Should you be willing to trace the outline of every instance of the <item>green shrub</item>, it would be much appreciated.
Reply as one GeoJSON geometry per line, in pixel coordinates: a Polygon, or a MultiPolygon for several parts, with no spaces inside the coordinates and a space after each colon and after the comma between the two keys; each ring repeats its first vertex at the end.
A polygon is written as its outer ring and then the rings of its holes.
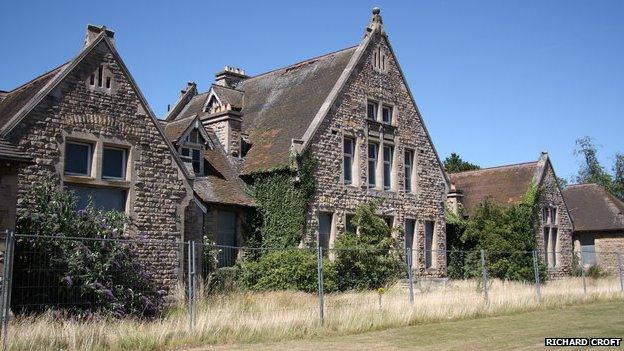
{"type": "Polygon", "coordinates": [[[204,289],[208,294],[221,293],[225,293],[234,292],[239,290],[239,286],[238,277],[240,274],[240,266],[234,266],[230,267],[217,268],[209,274],[205,280],[205,285],[204,289]]]}
{"type": "Polygon", "coordinates": [[[337,283],[340,290],[357,289],[355,290],[377,289],[387,285],[397,280],[404,273],[406,268],[403,262],[403,256],[396,239],[392,237],[392,230],[382,218],[376,214],[378,202],[372,202],[358,206],[352,223],[358,228],[358,233],[345,233],[336,238],[336,257],[335,266],[338,279],[337,283]]]}
{"type": "Polygon", "coordinates": [[[609,275],[603,268],[598,265],[592,265],[587,268],[586,275],[588,277],[598,279],[596,278],[601,278],[605,277],[609,275]]]}
{"type": "Polygon", "coordinates": [[[20,212],[17,223],[17,233],[47,237],[23,237],[16,240],[14,267],[13,300],[14,310],[37,311],[53,308],[78,316],[87,316],[95,313],[119,317],[128,315],[142,317],[156,316],[159,312],[165,292],[156,290],[152,273],[141,262],[137,253],[138,241],[115,241],[114,239],[129,239],[123,232],[124,226],[129,225],[129,219],[122,213],[97,211],[90,205],[86,210],[76,211],[76,200],[72,193],[60,187],[53,178],[48,178],[32,187],[23,199],[24,210],[20,212]],[[80,237],[84,240],[73,240],[66,237],[80,237]],[[87,239],[113,239],[105,241],[87,239]]]}
{"type": "MultiPolygon", "coordinates": [[[[299,290],[307,292],[317,292],[317,257],[315,251],[294,249],[288,250],[273,251],[264,255],[257,261],[246,261],[240,264],[239,282],[245,287],[251,290],[265,291],[266,290],[299,290]]],[[[336,290],[336,273],[332,263],[327,259],[323,259],[324,290],[328,292],[336,290]]]]}

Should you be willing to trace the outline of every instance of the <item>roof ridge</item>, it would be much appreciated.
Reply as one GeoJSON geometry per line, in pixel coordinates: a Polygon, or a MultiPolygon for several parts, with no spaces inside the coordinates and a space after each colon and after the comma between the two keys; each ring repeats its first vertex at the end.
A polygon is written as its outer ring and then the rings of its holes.
{"type": "Polygon", "coordinates": [[[597,186],[603,188],[599,184],[591,182],[585,182],[583,183],[568,184],[566,187],[566,188],[571,187],[576,187],[592,185],[597,186]]]}
{"type": "Polygon", "coordinates": [[[289,68],[297,66],[305,63],[311,61],[316,60],[341,52],[356,48],[360,45],[356,45],[341,49],[317,56],[300,61],[286,66],[281,67],[255,75],[241,81],[244,82],[275,72],[280,70],[289,68]]]}
{"type": "MultiPolygon", "coordinates": [[[[220,85],[213,83],[211,84],[211,88],[216,87],[230,90],[242,93],[244,93],[244,91],[236,88],[220,85]]],[[[211,90],[209,90],[204,93],[207,93],[211,90]]]]}
{"type": "Polygon", "coordinates": [[[502,168],[507,168],[517,166],[523,166],[531,164],[536,164],[539,162],[537,161],[529,161],[531,162],[526,162],[511,164],[495,166],[477,169],[475,170],[471,170],[453,173],[451,173],[451,175],[464,174],[473,172],[475,173],[477,172],[490,170],[502,168]]]}

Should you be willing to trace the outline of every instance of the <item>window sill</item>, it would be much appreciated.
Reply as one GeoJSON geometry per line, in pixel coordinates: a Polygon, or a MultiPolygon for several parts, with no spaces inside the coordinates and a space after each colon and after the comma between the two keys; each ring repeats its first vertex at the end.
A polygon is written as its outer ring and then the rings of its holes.
{"type": "Polygon", "coordinates": [[[127,180],[123,179],[103,178],[101,179],[88,176],[65,175],[63,181],[67,183],[98,186],[111,187],[126,188],[130,188],[131,182],[127,180]]]}

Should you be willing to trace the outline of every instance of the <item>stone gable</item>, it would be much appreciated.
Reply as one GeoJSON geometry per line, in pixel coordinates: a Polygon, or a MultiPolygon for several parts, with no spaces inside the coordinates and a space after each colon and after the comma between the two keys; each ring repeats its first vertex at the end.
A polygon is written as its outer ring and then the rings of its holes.
{"type": "MultiPolygon", "coordinates": [[[[173,157],[167,144],[143,105],[133,86],[105,42],[100,42],[96,48],[75,67],[55,89],[43,99],[9,135],[10,140],[34,159],[33,164],[25,166],[20,172],[18,183],[18,194],[23,194],[34,183],[47,174],[54,174],[62,184],[78,184],[87,186],[112,187],[127,189],[126,213],[132,217],[134,223],[127,231],[132,234],[154,239],[171,241],[182,240],[184,231],[184,209],[192,198],[192,189],[173,157]],[[83,140],[94,145],[117,145],[128,149],[128,175],[125,180],[111,181],[98,177],[99,167],[92,177],[66,176],[63,171],[65,140],[83,140]],[[96,74],[101,64],[105,67],[107,76],[112,78],[110,89],[92,86],[89,81],[92,74],[96,74]]],[[[180,273],[181,263],[178,245],[155,245],[151,247],[142,244],[144,257],[151,262],[160,282],[168,287],[172,287],[180,273]]],[[[94,153],[94,163],[101,155],[94,153]]],[[[18,213],[22,210],[18,199],[18,213]]]]}
{"type": "MultiPolygon", "coordinates": [[[[445,250],[445,240],[444,202],[446,198],[446,182],[433,146],[430,141],[393,55],[385,39],[376,31],[359,63],[313,138],[309,150],[318,163],[315,173],[317,188],[310,207],[308,218],[307,243],[315,242],[318,229],[318,212],[330,212],[334,214],[334,231],[338,236],[345,231],[345,215],[354,213],[358,204],[383,198],[381,210],[394,217],[394,227],[403,230],[406,218],[414,219],[418,222],[414,245],[414,269],[420,275],[442,276],[446,274],[446,256],[442,253],[433,254],[436,260],[434,268],[424,269],[424,246],[423,221],[435,221],[434,250],[445,250]],[[375,132],[376,125],[366,121],[368,99],[389,104],[394,107],[394,155],[393,159],[394,169],[392,190],[369,189],[367,185],[367,141],[375,132]],[[343,185],[342,175],[343,155],[343,136],[356,139],[356,155],[357,171],[354,175],[354,185],[343,185]],[[404,192],[404,152],[408,148],[415,153],[415,185],[412,192],[404,192]],[[387,60],[384,72],[373,68],[374,54],[379,47],[385,54],[387,60]]],[[[402,232],[396,236],[403,244],[404,240],[402,232]]]]}

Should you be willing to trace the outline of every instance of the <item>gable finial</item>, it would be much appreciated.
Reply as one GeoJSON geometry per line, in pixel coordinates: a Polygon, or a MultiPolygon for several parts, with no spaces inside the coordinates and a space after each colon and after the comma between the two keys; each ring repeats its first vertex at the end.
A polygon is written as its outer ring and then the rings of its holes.
{"type": "Polygon", "coordinates": [[[381,10],[379,7],[375,6],[372,10],[373,15],[369,24],[366,29],[365,33],[365,37],[376,30],[379,30],[381,34],[385,34],[385,31],[384,31],[382,18],[380,14],[381,10]]]}

